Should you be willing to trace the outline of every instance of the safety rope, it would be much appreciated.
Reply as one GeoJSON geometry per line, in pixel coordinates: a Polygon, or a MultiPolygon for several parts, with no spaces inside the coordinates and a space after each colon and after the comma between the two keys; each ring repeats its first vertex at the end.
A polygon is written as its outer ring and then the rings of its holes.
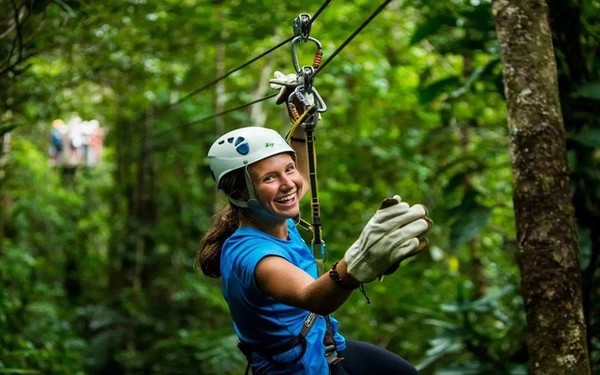
{"type": "MultiPolygon", "coordinates": [[[[305,133],[311,196],[312,220],[311,227],[313,235],[312,250],[319,276],[324,273],[324,263],[326,259],[325,243],[322,238],[321,233],[322,227],[318,194],[316,158],[314,130],[320,118],[320,113],[325,112],[327,107],[324,101],[314,86],[314,77],[324,68],[325,64],[321,64],[323,53],[322,45],[318,40],[310,36],[310,16],[306,14],[301,14],[294,20],[293,27],[295,37],[292,39],[291,48],[293,65],[296,72],[296,83],[300,83],[287,98],[288,111],[295,122],[285,138],[289,141],[299,125],[304,128],[305,133]],[[314,42],[317,48],[312,65],[300,67],[296,50],[298,42],[314,42]],[[304,106],[304,111],[301,117],[295,107],[294,98],[304,106]],[[308,100],[307,95],[312,99],[312,103],[308,100]]],[[[337,54],[392,0],[388,0],[378,7],[364,23],[336,50],[337,54]]],[[[371,302],[362,283],[360,289],[368,304],[371,302]]],[[[331,61],[330,57],[326,62],[331,61]]]]}
{"type": "Polygon", "coordinates": [[[324,271],[324,264],[326,257],[325,243],[322,238],[320,208],[318,193],[315,141],[314,132],[320,118],[320,113],[325,112],[327,108],[326,104],[313,86],[313,77],[320,67],[323,54],[322,45],[318,40],[310,36],[310,29],[312,22],[311,17],[305,13],[299,15],[293,22],[294,37],[291,43],[292,62],[296,73],[296,81],[298,85],[286,99],[286,104],[294,122],[287,136],[288,142],[299,125],[303,128],[305,133],[308,168],[311,196],[311,211],[312,215],[311,228],[313,237],[311,243],[312,251],[317,265],[318,275],[322,275],[324,271]],[[316,46],[316,51],[311,65],[299,65],[297,50],[298,43],[313,42],[316,46]],[[303,105],[302,115],[299,114],[296,104],[303,105]]]}

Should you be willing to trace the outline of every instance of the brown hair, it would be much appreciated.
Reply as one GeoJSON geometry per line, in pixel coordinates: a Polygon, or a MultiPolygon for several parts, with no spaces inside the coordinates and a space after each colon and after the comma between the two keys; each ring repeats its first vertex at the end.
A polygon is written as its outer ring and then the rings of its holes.
{"type": "MultiPolygon", "coordinates": [[[[207,276],[217,278],[221,276],[220,265],[220,260],[222,247],[226,239],[228,238],[239,228],[241,219],[246,214],[247,209],[230,204],[215,215],[213,226],[208,230],[201,240],[199,245],[194,264],[195,268],[200,267],[201,271],[207,276]]],[[[247,198],[247,192],[245,183],[244,168],[227,173],[221,180],[221,186],[226,195],[235,199],[242,199],[247,198]]]]}

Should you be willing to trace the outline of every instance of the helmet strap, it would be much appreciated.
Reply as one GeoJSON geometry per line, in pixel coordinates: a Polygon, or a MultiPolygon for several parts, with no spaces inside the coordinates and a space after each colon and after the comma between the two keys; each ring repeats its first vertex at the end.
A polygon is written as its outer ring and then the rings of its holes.
{"type": "Polygon", "coordinates": [[[251,178],[248,170],[248,166],[244,167],[244,172],[246,187],[248,193],[249,199],[245,201],[228,197],[229,201],[236,206],[243,208],[247,208],[262,217],[269,219],[279,220],[283,217],[273,214],[261,205],[256,196],[251,178]]]}

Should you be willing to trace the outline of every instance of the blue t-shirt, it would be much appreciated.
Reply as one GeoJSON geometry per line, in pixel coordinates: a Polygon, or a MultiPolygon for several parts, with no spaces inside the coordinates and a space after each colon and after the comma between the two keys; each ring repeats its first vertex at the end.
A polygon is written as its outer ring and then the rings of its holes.
{"type": "MultiPolygon", "coordinates": [[[[257,287],[254,274],[257,264],[266,256],[280,256],[317,279],[317,267],[312,253],[301,237],[291,218],[288,222],[289,240],[282,240],[250,227],[241,227],[223,243],[221,258],[222,290],[224,297],[228,304],[236,333],[242,342],[262,346],[271,346],[287,342],[300,333],[303,323],[310,312],[284,304],[265,294],[257,287]]],[[[257,353],[253,353],[252,364],[254,373],[283,374],[329,374],[328,365],[324,355],[323,339],[326,329],[325,319],[320,315],[307,335],[307,349],[303,357],[298,361],[293,360],[299,356],[301,349],[299,345],[287,352],[277,355],[273,358],[276,362],[291,363],[287,364],[275,364],[257,353]]],[[[344,350],[346,345],[344,337],[337,332],[338,322],[331,316],[331,322],[338,351],[344,350]]]]}

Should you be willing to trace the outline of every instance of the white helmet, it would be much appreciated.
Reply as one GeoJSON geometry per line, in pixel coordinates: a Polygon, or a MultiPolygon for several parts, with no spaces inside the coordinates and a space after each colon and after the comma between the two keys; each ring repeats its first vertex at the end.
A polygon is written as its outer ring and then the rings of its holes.
{"type": "MultiPolygon", "coordinates": [[[[282,153],[291,153],[295,156],[295,152],[280,134],[274,130],[262,127],[251,126],[237,129],[226,133],[215,141],[209,150],[208,157],[211,171],[217,183],[217,188],[222,191],[221,182],[222,178],[228,173],[237,169],[246,167],[254,163],[274,155],[282,153]]],[[[248,187],[250,195],[254,195],[251,183],[248,187]]]]}

